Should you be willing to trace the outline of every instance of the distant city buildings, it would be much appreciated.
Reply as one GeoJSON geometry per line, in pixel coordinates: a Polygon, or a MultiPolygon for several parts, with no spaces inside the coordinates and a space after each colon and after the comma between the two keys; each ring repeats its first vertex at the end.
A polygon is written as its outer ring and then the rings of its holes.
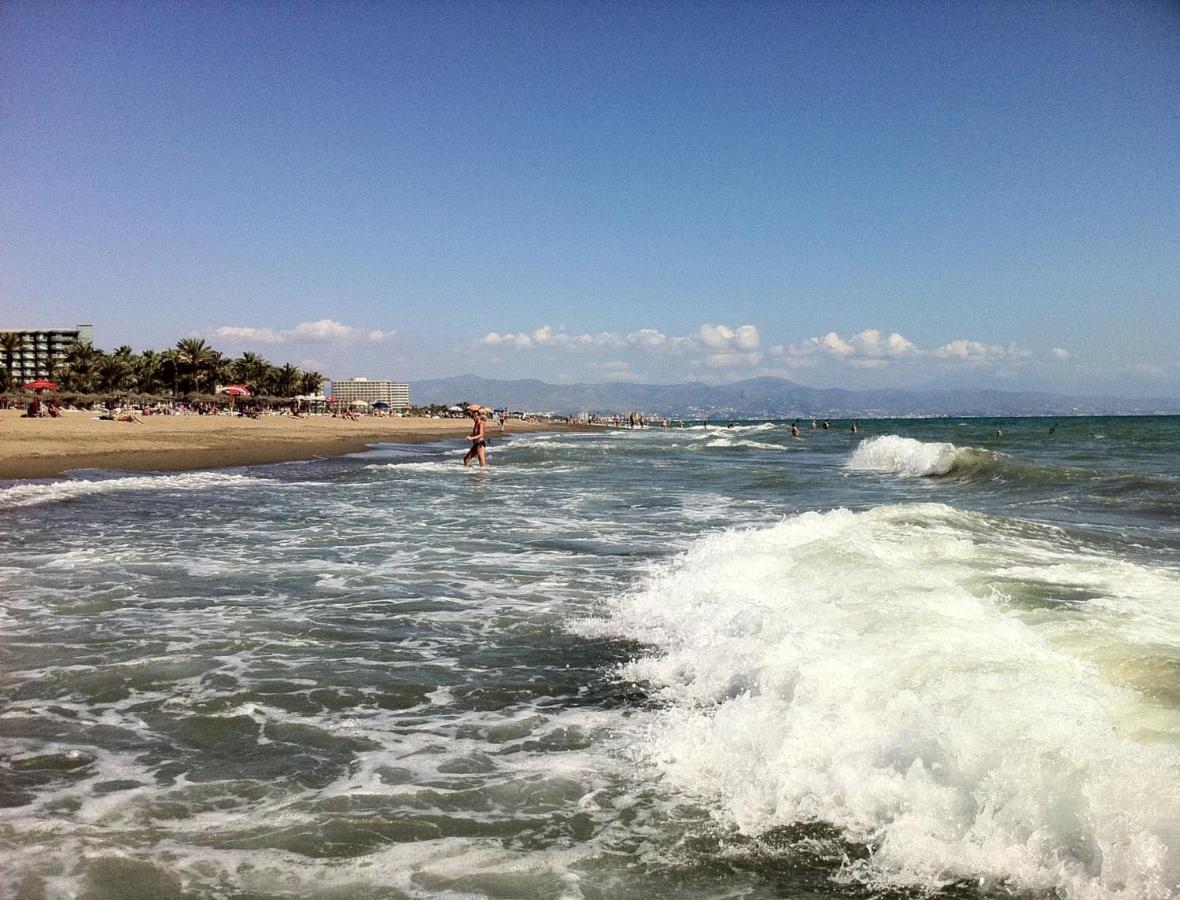
{"type": "Polygon", "coordinates": [[[93,342],[93,325],[79,325],[72,329],[0,329],[0,366],[8,369],[12,374],[13,381],[18,384],[38,378],[48,378],[52,376],[54,367],[64,360],[68,347],[76,342],[89,344],[93,342]],[[13,346],[3,337],[9,333],[22,339],[13,346]]]}
{"type": "Polygon", "coordinates": [[[331,382],[331,397],[342,403],[351,403],[357,401],[363,401],[371,405],[380,402],[386,403],[393,410],[408,410],[410,406],[409,384],[382,380],[371,380],[359,377],[347,380],[331,382]]]}

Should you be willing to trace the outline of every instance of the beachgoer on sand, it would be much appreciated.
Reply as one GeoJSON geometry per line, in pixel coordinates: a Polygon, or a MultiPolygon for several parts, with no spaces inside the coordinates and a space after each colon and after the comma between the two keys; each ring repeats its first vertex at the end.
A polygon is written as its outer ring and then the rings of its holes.
{"type": "Polygon", "coordinates": [[[472,405],[467,408],[466,412],[473,420],[473,428],[471,433],[468,437],[472,443],[471,447],[463,458],[464,467],[470,466],[472,458],[478,458],[480,469],[488,466],[486,451],[487,444],[486,423],[482,407],[472,405]]]}

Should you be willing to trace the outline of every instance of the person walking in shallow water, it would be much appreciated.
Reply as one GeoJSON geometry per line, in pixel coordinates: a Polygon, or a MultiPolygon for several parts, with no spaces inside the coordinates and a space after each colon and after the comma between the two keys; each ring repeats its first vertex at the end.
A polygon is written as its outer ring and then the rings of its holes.
{"type": "Polygon", "coordinates": [[[473,458],[478,458],[480,468],[487,468],[486,443],[486,422],[481,408],[477,406],[472,406],[467,408],[467,414],[473,418],[473,429],[468,439],[472,441],[472,445],[462,461],[465,467],[469,467],[473,458]]]}

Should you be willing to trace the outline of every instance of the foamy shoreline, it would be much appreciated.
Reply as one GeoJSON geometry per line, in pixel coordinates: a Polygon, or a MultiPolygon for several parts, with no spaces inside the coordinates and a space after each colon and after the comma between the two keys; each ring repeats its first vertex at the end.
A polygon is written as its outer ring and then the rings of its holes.
{"type": "MultiPolygon", "coordinates": [[[[227,416],[148,416],[140,423],[101,421],[94,412],[68,412],[58,419],[23,419],[19,410],[0,411],[0,479],[53,477],[74,469],[98,468],[137,472],[193,470],[300,460],[359,452],[375,442],[414,442],[463,438],[471,428],[466,419],[386,418],[366,417],[358,422],[321,416],[296,419],[285,416],[268,416],[257,420],[227,416]]],[[[583,426],[511,421],[505,432],[509,434],[540,431],[583,430],[583,426]]],[[[501,432],[494,424],[488,431],[493,441],[501,432]]]]}

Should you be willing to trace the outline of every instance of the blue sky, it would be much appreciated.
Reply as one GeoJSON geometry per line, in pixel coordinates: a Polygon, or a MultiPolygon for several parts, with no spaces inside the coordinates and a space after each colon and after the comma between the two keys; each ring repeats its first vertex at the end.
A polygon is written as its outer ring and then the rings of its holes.
{"type": "Polygon", "coordinates": [[[0,18],[0,328],[93,323],[99,345],[162,348],[196,334],[230,354],[249,349],[336,375],[418,379],[473,372],[491,377],[664,382],[776,375],[819,387],[970,385],[1158,396],[1180,393],[1180,5],[1170,2],[1072,3],[46,3],[9,0],[0,18]]]}

